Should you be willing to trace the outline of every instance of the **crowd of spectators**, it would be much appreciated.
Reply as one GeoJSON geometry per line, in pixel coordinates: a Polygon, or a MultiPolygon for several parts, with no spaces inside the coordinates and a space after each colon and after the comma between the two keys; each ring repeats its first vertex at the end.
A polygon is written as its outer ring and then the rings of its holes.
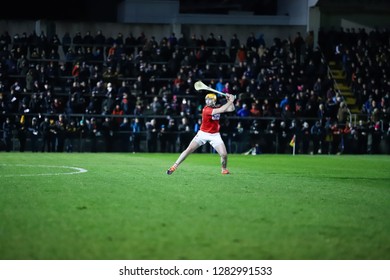
{"type": "MultiPolygon", "coordinates": [[[[390,53],[389,30],[375,30],[367,33],[364,29],[331,30],[320,30],[316,48],[312,31],[303,36],[298,32],[289,38],[274,38],[272,45],[266,45],[263,34],[256,36],[252,33],[242,42],[235,33],[227,41],[220,35],[208,34],[206,39],[203,35],[177,36],[173,33],[158,40],[141,32],[140,36],[117,34],[116,38],[106,37],[102,31],[71,34],[47,36],[43,33],[8,34],[5,30],[0,37],[0,122],[5,150],[12,150],[12,138],[20,139],[19,151],[24,151],[27,138],[31,140],[31,151],[73,151],[74,139],[89,139],[92,151],[98,151],[96,138],[104,138],[106,151],[112,151],[115,137],[121,140],[124,148],[131,138],[133,152],[141,151],[140,141],[144,135],[147,143],[144,151],[176,152],[197,130],[204,97],[193,89],[193,82],[200,80],[219,91],[237,94],[236,112],[229,114],[222,130],[229,141],[242,142],[239,138],[248,135],[250,147],[258,152],[285,152],[292,135],[296,135],[300,153],[339,153],[343,152],[379,153],[380,139],[389,138],[389,92],[390,86],[388,61],[390,53]],[[345,101],[329,76],[329,60],[335,60],[343,69],[346,75],[345,83],[350,87],[361,109],[360,121],[354,124],[345,101]],[[38,136],[44,145],[36,146],[38,136]]],[[[248,147],[239,147],[235,151],[242,152],[248,147]]]]}

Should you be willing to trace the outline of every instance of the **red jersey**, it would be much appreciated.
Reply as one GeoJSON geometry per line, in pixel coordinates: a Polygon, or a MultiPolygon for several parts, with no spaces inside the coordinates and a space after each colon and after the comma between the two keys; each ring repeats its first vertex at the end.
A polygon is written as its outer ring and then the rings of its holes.
{"type": "Polygon", "coordinates": [[[202,111],[202,123],[200,129],[201,131],[209,133],[218,133],[220,128],[219,120],[220,118],[220,114],[218,114],[212,115],[213,107],[205,106],[202,111]]]}

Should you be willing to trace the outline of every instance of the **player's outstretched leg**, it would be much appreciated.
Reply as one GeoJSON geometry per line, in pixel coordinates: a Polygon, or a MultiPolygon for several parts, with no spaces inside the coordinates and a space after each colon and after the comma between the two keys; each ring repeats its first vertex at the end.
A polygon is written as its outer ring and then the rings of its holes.
{"type": "Polygon", "coordinates": [[[178,167],[187,157],[189,155],[195,151],[200,145],[196,141],[192,140],[188,147],[182,152],[177,160],[174,165],[171,166],[166,172],[167,175],[171,175],[174,171],[175,172],[178,167]]]}
{"type": "Polygon", "coordinates": [[[166,172],[167,175],[171,175],[177,168],[177,164],[175,163],[174,165],[169,168],[166,172]]]}

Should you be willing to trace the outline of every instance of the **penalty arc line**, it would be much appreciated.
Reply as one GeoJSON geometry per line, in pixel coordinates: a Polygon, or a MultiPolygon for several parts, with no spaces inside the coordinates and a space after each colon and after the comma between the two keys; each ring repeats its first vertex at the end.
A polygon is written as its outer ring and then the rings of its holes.
{"type": "Polygon", "coordinates": [[[67,166],[60,166],[40,165],[35,165],[15,164],[12,165],[8,164],[0,164],[0,166],[8,166],[25,167],[29,167],[56,168],[62,168],[75,170],[71,172],[51,173],[46,173],[26,174],[13,174],[1,175],[0,173],[0,177],[9,177],[24,176],[22,177],[31,176],[48,176],[67,175],[72,175],[76,174],[85,173],[89,171],[83,168],[67,166]]]}

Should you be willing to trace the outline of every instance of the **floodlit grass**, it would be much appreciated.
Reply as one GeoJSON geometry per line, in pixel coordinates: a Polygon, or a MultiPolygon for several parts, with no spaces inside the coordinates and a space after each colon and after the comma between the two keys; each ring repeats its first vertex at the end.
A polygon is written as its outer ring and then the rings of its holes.
{"type": "Polygon", "coordinates": [[[322,156],[262,155],[256,156],[230,155],[229,162],[230,175],[220,175],[219,156],[212,154],[192,154],[171,177],[164,173],[179,154],[132,154],[0,153],[0,259],[82,259],[132,260],[167,259],[182,260],[277,259],[281,260],[300,259],[306,260],[329,259],[390,259],[390,156],[322,156]],[[78,167],[88,171],[81,174],[78,167]]]}

